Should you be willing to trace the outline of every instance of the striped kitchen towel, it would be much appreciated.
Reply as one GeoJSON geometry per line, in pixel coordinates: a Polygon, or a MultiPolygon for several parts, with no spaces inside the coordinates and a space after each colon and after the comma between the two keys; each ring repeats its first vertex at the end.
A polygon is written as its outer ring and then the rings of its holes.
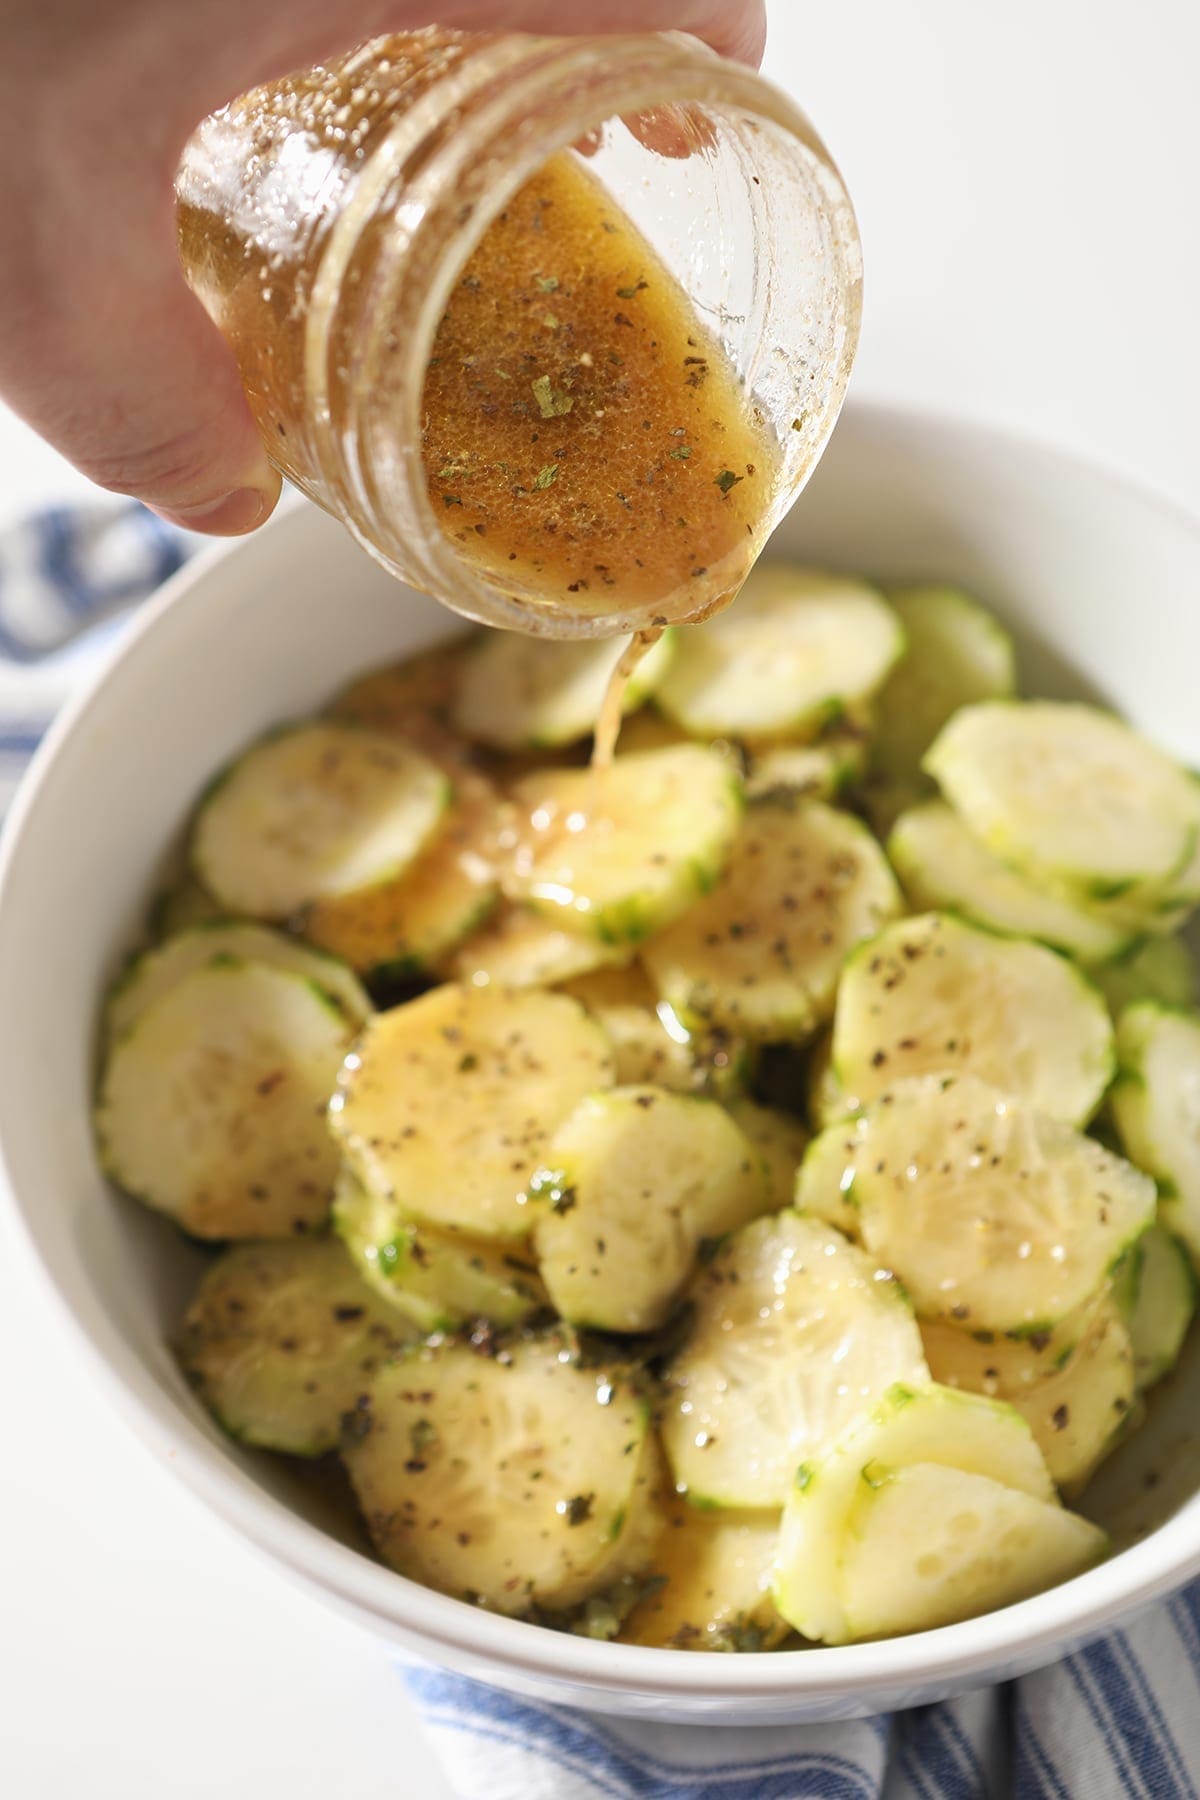
{"type": "MultiPolygon", "coordinates": [[[[972,1800],[1012,1795],[1024,1800],[1175,1800],[1197,1796],[1200,1779],[1200,1584],[1149,1610],[1138,1622],[1040,1673],[950,1702],[868,1720],[765,1728],[689,1727],[614,1719],[519,1698],[423,1664],[404,1664],[401,1675],[426,1724],[460,1800],[972,1800]]],[[[6,805],[22,769],[58,705],[115,641],[124,617],[199,545],[136,505],[102,502],[33,515],[0,539],[0,806],[6,805]]],[[[399,1777],[396,1794],[420,1800],[399,1777]]]]}

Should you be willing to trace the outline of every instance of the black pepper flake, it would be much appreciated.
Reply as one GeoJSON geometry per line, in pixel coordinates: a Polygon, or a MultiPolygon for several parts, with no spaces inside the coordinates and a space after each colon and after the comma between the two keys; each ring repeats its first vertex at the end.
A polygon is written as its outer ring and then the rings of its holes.
{"type": "Polygon", "coordinates": [[[1069,1423],[1069,1409],[1066,1402],[1058,1406],[1051,1415],[1051,1421],[1055,1431],[1062,1431],[1069,1423]]]}

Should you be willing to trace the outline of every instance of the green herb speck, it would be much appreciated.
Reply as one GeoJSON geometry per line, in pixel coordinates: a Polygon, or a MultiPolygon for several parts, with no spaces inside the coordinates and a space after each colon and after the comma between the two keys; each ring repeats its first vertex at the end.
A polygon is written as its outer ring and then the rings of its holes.
{"type": "Polygon", "coordinates": [[[559,465],[555,463],[543,467],[539,472],[533,483],[535,490],[544,490],[552,486],[557,477],[559,465]]]}
{"type": "Polygon", "coordinates": [[[574,403],[572,396],[554,390],[549,375],[542,375],[533,380],[531,388],[543,418],[552,418],[566,415],[572,410],[574,403]]]}

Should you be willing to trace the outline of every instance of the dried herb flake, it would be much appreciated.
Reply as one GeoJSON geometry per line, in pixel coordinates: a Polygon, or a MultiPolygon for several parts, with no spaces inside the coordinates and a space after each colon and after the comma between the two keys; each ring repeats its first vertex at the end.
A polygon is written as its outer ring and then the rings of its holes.
{"type": "Polygon", "coordinates": [[[570,395],[554,391],[549,375],[543,375],[536,378],[530,385],[543,419],[567,415],[572,409],[575,402],[570,395]]]}

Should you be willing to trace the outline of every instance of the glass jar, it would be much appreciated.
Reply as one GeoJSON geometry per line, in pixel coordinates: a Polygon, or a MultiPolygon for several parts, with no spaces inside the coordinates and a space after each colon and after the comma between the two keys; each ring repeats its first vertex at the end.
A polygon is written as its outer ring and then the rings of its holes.
{"type": "MultiPolygon", "coordinates": [[[[231,344],[272,461],[394,574],[476,621],[563,637],[605,636],[704,615],[728,597],[815,467],[840,409],[856,345],[861,301],[861,252],[851,205],[835,166],[802,112],[760,77],[681,34],[576,38],[471,35],[435,30],[375,40],[326,66],[253,91],[205,120],[188,145],[176,182],[181,252],[188,281],[231,344]],[[746,518],[737,571],[690,569],[690,581],[631,597],[597,582],[557,586],[514,556],[507,567],[484,569],[446,530],[423,462],[423,400],[435,336],[455,285],[491,225],[557,152],[576,152],[677,282],[729,364],[772,452],[746,518]]],[[[613,489],[636,474],[612,468],[613,489]]]]}

